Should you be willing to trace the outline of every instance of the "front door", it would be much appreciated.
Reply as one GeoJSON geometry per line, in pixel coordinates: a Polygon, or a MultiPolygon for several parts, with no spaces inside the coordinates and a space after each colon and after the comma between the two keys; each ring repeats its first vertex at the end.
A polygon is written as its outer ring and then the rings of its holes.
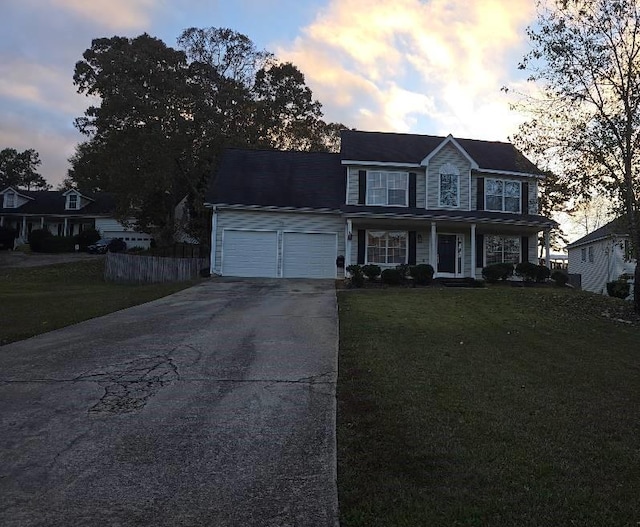
{"type": "Polygon", "coordinates": [[[437,273],[443,273],[456,274],[456,259],[457,239],[457,235],[438,234],[438,258],[437,273]]]}

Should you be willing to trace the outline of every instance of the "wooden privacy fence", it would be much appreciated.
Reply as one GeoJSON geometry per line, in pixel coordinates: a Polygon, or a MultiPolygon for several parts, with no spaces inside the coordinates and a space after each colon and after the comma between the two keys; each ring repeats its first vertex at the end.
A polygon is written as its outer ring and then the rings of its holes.
{"type": "Polygon", "coordinates": [[[186,281],[196,279],[200,274],[201,270],[209,267],[209,260],[205,258],[175,258],[151,256],[143,256],[131,254],[107,253],[105,268],[105,280],[110,282],[133,283],[150,283],[186,281]]]}

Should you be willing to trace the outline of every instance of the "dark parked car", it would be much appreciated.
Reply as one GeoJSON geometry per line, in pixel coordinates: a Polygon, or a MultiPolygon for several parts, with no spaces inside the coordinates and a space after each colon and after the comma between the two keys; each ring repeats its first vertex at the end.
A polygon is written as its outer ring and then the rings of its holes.
{"type": "Polygon", "coordinates": [[[95,244],[88,245],[87,249],[89,253],[99,254],[103,254],[107,252],[121,252],[126,250],[127,246],[125,242],[121,239],[117,238],[112,239],[110,238],[99,239],[95,244]]]}

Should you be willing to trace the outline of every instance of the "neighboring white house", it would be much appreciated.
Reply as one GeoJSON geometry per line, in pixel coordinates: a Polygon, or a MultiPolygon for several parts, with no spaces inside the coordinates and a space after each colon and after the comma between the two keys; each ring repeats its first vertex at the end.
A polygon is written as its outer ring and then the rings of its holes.
{"type": "Polygon", "coordinates": [[[341,135],[341,153],[332,153],[226,149],[207,195],[207,206],[212,209],[211,272],[227,276],[296,277],[334,278],[343,276],[344,266],[373,263],[385,268],[424,263],[433,265],[437,277],[480,277],[483,266],[500,262],[537,261],[536,247],[539,231],[546,234],[547,263],[550,252],[548,232],[556,222],[538,214],[538,181],[545,176],[511,144],[449,137],[344,130],[341,135]]]}
{"type": "Polygon", "coordinates": [[[127,247],[139,247],[148,248],[152,238],[149,234],[138,232],[123,225],[114,218],[115,202],[110,194],[101,192],[93,193],[84,193],[74,189],[63,191],[28,191],[8,187],[0,192],[0,226],[10,227],[18,232],[18,243],[26,243],[29,233],[36,229],[46,229],[56,236],[73,236],[86,229],[95,228],[106,238],[121,238],[127,243],[127,247]]]}
{"type": "Polygon", "coordinates": [[[583,290],[607,295],[606,283],[616,280],[623,274],[629,274],[633,276],[635,269],[635,262],[631,257],[629,242],[628,230],[622,219],[618,218],[567,246],[569,263],[568,270],[569,274],[581,274],[581,286],[583,290]]]}

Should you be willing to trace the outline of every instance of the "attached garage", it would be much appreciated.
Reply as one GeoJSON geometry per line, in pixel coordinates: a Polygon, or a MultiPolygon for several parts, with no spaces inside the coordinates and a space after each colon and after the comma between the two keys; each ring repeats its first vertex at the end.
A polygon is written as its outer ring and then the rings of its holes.
{"type": "Polygon", "coordinates": [[[283,269],[282,276],[286,278],[336,278],[337,239],[337,233],[319,233],[283,232],[283,269]]]}
{"type": "Polygon", "coordinates": [[[252,277],[269,277],[274,278],[278,276],[278,231],[233,230],[225,228],[222,239],[222,276],[252,277]]]}

